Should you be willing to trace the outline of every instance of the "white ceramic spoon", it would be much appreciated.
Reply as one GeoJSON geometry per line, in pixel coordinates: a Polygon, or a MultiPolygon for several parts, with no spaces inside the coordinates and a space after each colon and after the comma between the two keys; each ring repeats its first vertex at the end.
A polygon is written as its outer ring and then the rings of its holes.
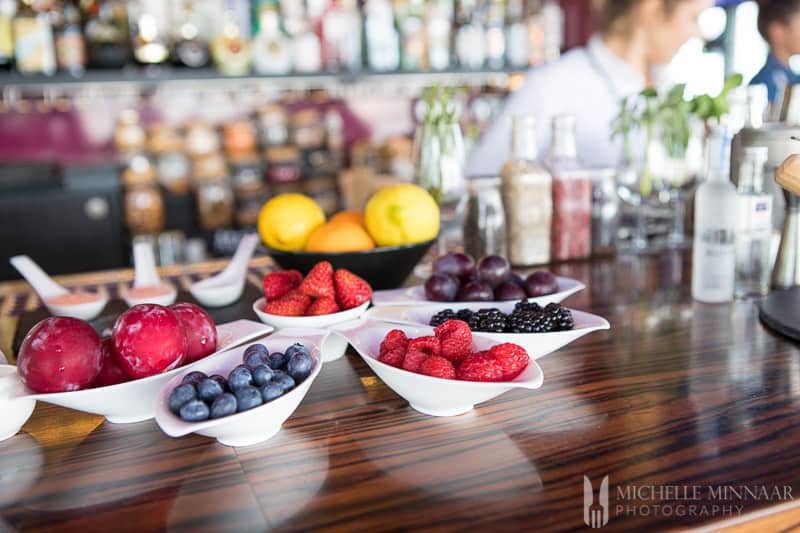
{"type": "Polygon", "coordinates": [[[242,238],[231,260],[223,271],[212,277],[197,282],[191,285],[189,291],[198,302],[207,307],[220,307],[232,304],[240,298],[244,288],[249,260],[252,256],[259,241],[258,235],[250,234],[242,238]]]}
{"type": "Polygon", "coordinates": [[[177,292],[171,285],[163,283],[158,274],[151,245],[145,242],[139,242],[134,244],[133,250],[135,275],[133,285],[125,294],[124,299],[128,306],[149,303],[163,305],[171,305],[176,300],[177,292]]]}
{"type": "Polygon", "coordinates": [[[77,318],[83,320],[92,320],[98,316],[107,303],[108,298],[96,293],[80,291],[72,292],[57,283],[50,277],[29,257],[25,255],[10,257],[10,263],[28,282],[39,296],[51,314],[55,316],[65,316],[77,318]]]}

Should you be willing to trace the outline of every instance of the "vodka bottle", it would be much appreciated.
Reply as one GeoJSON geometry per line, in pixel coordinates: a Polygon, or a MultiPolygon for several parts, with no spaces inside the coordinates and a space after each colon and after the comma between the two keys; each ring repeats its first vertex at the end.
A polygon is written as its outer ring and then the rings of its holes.
{"type": "Polygon", "coordinates": [[[730,138],[725,128],[714,132],[709,142],[707,179],[697,188],[695,204],[692,278],[692,297],[700,302],[717,303],[731,301],[734,293],[735,255],[735,233],[737,222],[737,209],[738,203],[736,189],[730,181],[730,138]]]}
{"type": "Polygon", "coordinates": [[[772,205],[772,195],[763,192],[763,174],[768,155],[768,148],[752,146],[744,148],[742,161],[739,167],[737,227],[735,240],[736,244],[736,283],[735,290],[736,296],[742,298],[764,296],[769,290],[772,225],[771,217],[772,205]]]}

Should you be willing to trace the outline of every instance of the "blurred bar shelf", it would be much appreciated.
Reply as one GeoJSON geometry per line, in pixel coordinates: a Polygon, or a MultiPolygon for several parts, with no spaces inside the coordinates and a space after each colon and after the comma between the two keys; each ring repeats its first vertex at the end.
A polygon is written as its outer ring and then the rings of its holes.
{"type": "Polygon", "coordinates": [[[478,86],[489,85],[506,86],[510,76],[520,71],[514,69],[421,71],[316,73],[310,74],[226,76],[211,68],[193,69],[164,67],[137,67],[103,70],[88,70],[84,75],[77,77],[64,73],[59,73],[52,76],[36,75],[23,75],[13,72],[0,73],[0,88],[5,96],[12,92],[22,95],[55,93],[67,95],[92,89],[111,90],[150,90],[164,87],[191,90],[211,88],[218,89],[236,89],[249,88],[265,90],[299,90],[326,89],[335,92],[349,87],[364,90],[378,89],[403,92],[414,91],[435,84],[478,86]]]}

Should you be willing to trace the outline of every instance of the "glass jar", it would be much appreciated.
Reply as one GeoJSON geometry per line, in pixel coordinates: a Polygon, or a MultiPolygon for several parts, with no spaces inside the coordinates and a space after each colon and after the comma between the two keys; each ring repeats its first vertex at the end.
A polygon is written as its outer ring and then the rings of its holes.
{"type": "Polygon", "coordinates": [[[315,109],[306,109],[292,113],[292,136],[293,144],[302,150],[307,150],[316,149],[324,147],[325,141],[325,128],[319,112],[315,109]]]}
{"type": "Polygon", "coordinates": [[[615,251],[620,212],[619,205],[619,199],[616,188],[616,174],[613,168],[595,169],[591,171],[592,189],[592,218],[591,222],[592,242],[592,255],[599,256],[612,255],[615,251]]]}
{"type": "Polygon", "coordinates": [[[501,192],[501,178],[494,176],[472,178],[467,181],[467,192],[463,231],[465,252],[477,259],[489,255],[499,255],[505,257],[507,253],[507,241],[505,215],[501,192]]]}
{"type": "Polygon", "coordinates": [[[206,122],[198,121],[190,122],[186,127],[186,148],[190,155],[203,155],[213,153],[219,151],[220,147],[219,138],[215,129],[212,125],[206,122]]]}
{"type": "Polygon", "coordinates": [[[227,122],[223,127],[223,145],[225,150],[229,155],[244,154],[254,151],[256,148],[256,134],[255,129],[251,121],[247,119],[243,119],[227,122]]]}
{"type": "Polygon", "coordinates": [[[165,189],[174,194],[185,194],[189,191],[191,165],[184,151],[184,142],[179,132],[174,126],[161,124],[148,127],[148,140],[147,145],[149,152],[154,156],[157,177],[159,182],[165,189]]]}
{"type": "Polygon", "coordinates": [[[157,186],[142,184],[127,187],[124,199],[125,223],[131,233],[135,235],[140,234],[154,234],[164,230],[165,212],[163,199],[157,186]]]}
{"type": "Polygon", "coordinates": [[[123,160],[127,160],[132,155],[144,151],[146,137],[144,128],[141,123],[139,114],[136,110],[128,109],[121,112],[116,123],[114,133],[114,145],[123,160]]]}
{"type": "Polygon", "coordinates": [[[258,112],[258,120],[259,140],[262,147],[277,146],[287,145],[289,138],[288,116],[284,108],[276,104],[263,106],[258,112]]]}
{"type": "Polygon", "coordinates": [[[264,156],[266,163],[266,180],[270,183],[293,183],[299,181],[300,177],[299,160],[299,152],[297,148],[293,146],[283,146],[279,147],[272,147],[265,150],[264,156]]]}
{"type": "Polygon", "coordinates": [[[255,152],[251,152],[234,156],[228,158],[233,188],[237,197],[250,194],[257,194],[263,192],[265,188],[259,161],[255,152]]]}
{"type": "Polygon", "coordinates": [[[234,196],[229,179],[223,178],[200,183],[197,187],[197,205],[200,227],[205,230],[221,229],[232,225],[234,214],[234,196]]]}
{"type": "Polygon", "coordinates": [[[192,161],[192,174],[195,184],[228,176],[228,169],[226,161],[222,154],[216,153],[209,154],[195,157],[192,161]]]}

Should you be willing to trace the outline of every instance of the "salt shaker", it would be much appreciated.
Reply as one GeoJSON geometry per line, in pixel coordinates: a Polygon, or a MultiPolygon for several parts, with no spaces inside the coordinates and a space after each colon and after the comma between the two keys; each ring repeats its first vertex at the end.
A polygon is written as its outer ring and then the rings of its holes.
{"type": "Polygon", "coordinates": [[[500,190],[501,182],[500,178],[496,176],[480,176],[467,180],[467,192],[463,231],[465,252],[477,259],[489,255],[507,256],[506,229],[505,213],[500,190]]]}

